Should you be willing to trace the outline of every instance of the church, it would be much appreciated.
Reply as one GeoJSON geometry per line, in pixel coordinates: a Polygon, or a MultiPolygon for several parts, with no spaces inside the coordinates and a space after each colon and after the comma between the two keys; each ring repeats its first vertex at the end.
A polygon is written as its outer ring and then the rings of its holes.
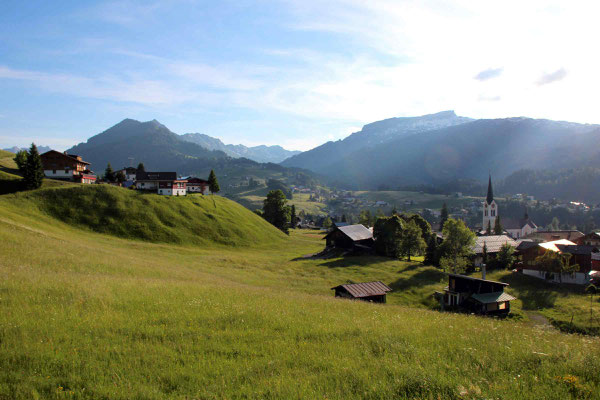
{"type": "Polygon", "coordinates": [[[538,229],[537,225],[530,219],[526,211],[524,217],[520,219],[508,218],[504,220],[500,219],[498,206],[494,199],[491,177],[490,174],[488,185],[487,195],[483,205],[483,215],[482,234],[493,234],[496,221],[498,219],[505,232],[514,239],[519,239],[529,235],[537,231],[538,229]]]}

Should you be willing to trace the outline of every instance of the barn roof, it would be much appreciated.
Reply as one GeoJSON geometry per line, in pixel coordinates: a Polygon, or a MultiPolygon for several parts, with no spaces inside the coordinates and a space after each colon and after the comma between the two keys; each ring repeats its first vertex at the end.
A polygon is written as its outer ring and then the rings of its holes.
{"type": "Polygon", "coordinates": [[[499,252],[501,248],[504,244],[508,244],[516,248],[518,244],[515,240],[506,235],[492,235],[490,236],[480,236],[476,238],[476,241],[473,247],[473,251],[477,254],[482,254],[484,245],[485,244],[487,248],[487,253],[495,253],[499,252]]]}
{"type": "Polygon", "coordinates": [[[170,181],[177,180],[177,172],[152,172],[138,171],[136,174],[136,181],[170,181]]]}
{"type": "Polygon", "coordinates": [[[555,246],[563,253],[568,253],[574,255],[589,255],[592,253],[598,253],[598,248],[593,246],[583,245],[561,245],[559,244],[555,246]]]}
{"type": "Polygon", "coordinates": [[[494,292],[490,293],[486,293],[474,294],[470,297],[481,303],[485,304],[508,301],[516,300],[516,298],[504,292],[494,292]]]}
{"type": "Polygon", "coordinates": [[[449,273],[448,276],[457,278],[462,279],[477,281],[492,283],[501,285],[505,286],[509,286],[509,284],[507,283],[482,279],[464,275],[456,274],[449,273]]]}
{"type": "Polygon", "coordinates": [[[373,238],[373,232],[361,224],[342,226],[336,228],[347,236],[354,241],[364,240],[373,238]]]}
{"type": "Polygon", "coordinates": [[[556,252],[560,252],[560,249],[556,246],[559,245],[576,245],[576,244],[566,239],[559,239],[561,240],[549,241],[551,242],[540,243],[539,246],[547,250],[550,250],[556,252]]]}
{"type": "Polygon", "coordinates": [[[360,283],[352,284],[347,284],[341,285],[331,288],[332,290],[340,288],[343,288],[355,298],[359,298],[372,296],[379,295],[384,295],[388,292],[393,290],[383,283],[379,281],[375,281],[373,282],[360,283]]]}

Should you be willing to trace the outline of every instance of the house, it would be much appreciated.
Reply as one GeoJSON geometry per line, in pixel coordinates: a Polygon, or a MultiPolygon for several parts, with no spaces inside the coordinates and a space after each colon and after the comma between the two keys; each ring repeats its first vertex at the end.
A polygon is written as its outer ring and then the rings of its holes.
{"type": "Polygon", "coordinates": [[[523,218],[519,219],[510,218],[500,221],[503,228],[512,238],[517,239],[528,236],[536,232],[538,229],[537,225],[530,219],[527,212],[526,212],[523,218]]]}
{"type": "Polygon", "coordinates": [[[65,180],[86,184],[96,183],[97,176],[88,168],[91,164],[82,160],[80,156],[64,152],[60,152],[53,150],[44,153],[40,156],[41,158],[45,176],[49,178],[65,180]]]}
{"type": "Polygon", "coordinates": [[[583,245],[578,245],[566,239],[561,239],[553,241],[542,243],[529,244],[525,247],[518,249],[522,261],[519,269],[523,274],[534,277],[551,281],[557,283],[567,283],[584,285],[590,283],[590,272],[596,268],[596,265],[600,265],[600,252],[598,247],[583,245]],[[579,270],[574,272],[562,273],[555,271],[548,271],[544,269],[535,262],[536,258],[544,254],[547,251],[551,251],[561,254],[571,254],[570,264],[579,264],[579,270]]]}
{"type": "Polygon", "coordinates": [[[177,178],[177,172],[152,172],[138,171],[136,175],[136,189],[140,190],[153,191],[161,195],[185,196],[187,193],[187,180],[177,178]]]}
{"type": "Polygon", "coordinates": [[[187,177],[187,189],[188,193],[200,193],[204,195],[209,194],[209,185],[208,181],[200,178],[192,177],[187,177]]]}
{"type": "Polygon", "coordinates": [[[126,167],[122,169],[115,172],[116,175],[121,173],[125,176],[125,180],[128,181],[134,181],[136,180],[137,168],[131,167],[126,167]]]}
{"type": "Polygon", "coordinates": [[[585,245],[596,246],[596,247],[600,246],[600,232],[592,232],[579,238],[575,240],[576,243],[580,245],[585,245]]]}
{"type": "Polygon", "coordinates": [[[444,289],[444,293],[436,293],[443,309],[453,309],[466,311],[486,315],[497,315],[501,316],[506,315],[510,312],[510,301],[517,299],[503,291],[507,285],[507,283],[493,281],[456,274],[449,274],[449,285],[444,289]]]}
{"type": "Polygon", "coordinates": [[[506,235],[492,235],[490,236],[478,236],[473,247],[473,251],[475,255],[473,262],[476,267],[481,267],[483,262],[483,249],[485,245],[486,250],[489,257],[495,257],[500,250],[503,245],[508,244],[515,248],[518,246],[518,243],[510,237],[506,235]]]}
{"type": "Polygon", "coordinates": [[[538,231],[529,235],[528,234],[528,238],[544,242],[553,241],[558,240],[565,239],[569,241],[576,242],[580,238],[584,236],[584,234],[577,230],[562,230],[542,231],[538,230],[538,231]]]}
{"type": "Polygon", "coordinates": [[[335,228],[325,236],[324,240],[326,240],[326,247],[332,247],[348,249],[357,249],[368,250],[372,249],[374,243],[373,236],[373,232],[361,224],[355,225],[348,225],[335,228]]]}
{"type": "Polygon", "coordinates": [[[335,290],[335,297],[354,299],[378,303],[386,303],[386,293],[392,291],[391,288],[379,281],[371,282],[341,285],[331,288],[331,290],[335,290]]]}

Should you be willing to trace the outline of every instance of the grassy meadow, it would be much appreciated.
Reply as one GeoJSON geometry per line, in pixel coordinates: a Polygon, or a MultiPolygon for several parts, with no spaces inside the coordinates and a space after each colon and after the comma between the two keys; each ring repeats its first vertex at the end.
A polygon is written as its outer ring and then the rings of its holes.
{"type": "MultiPolygon", "coordinates": [[[[218,200],[218,211],[194,196],[159,201],[159,196],[139,195],[117,188],[67,187],[0,196],[0,399],[52,398],[57,399],[175,399],[290,398],[365,399],[413,398],[450,399],[494,398],[507,399],[533,399],[600,398],[600,339],[532,327],[527,321],[499,320],[433,311],[431,292],[444,286],[444,275],[432,267],[377,257],[320,259],[303,257],[323,249],[322,235],[314,231],[294,231],[289,238],[254,222],[255,215],[225,199],[218,200]],[[146,199],[152,204],[152,209],[174,218],[172,214],[198,211],[187,216],[203,229],[183,225],[187,240],[162,240],[160,232],[150,237],[138,236],[125,228],[129,221],[109,215],[96,225],[95,219],[111,212],[110,200],[135,214],[146,199]],[[335,299],[330,288],[340,283],[381,280],[395,288],[385,306],[335,299]],[[254,228],[239,231],[234,243],[212,236],[211,220],[203,220],[201,214],[223,212],[220,218],[227,218],[226,208],[236,215],[214,230],[223,233],[245,223],[254,228]],[[89,221],[74,211],[62,215],[50,202],[64,204],[66,208],[86,207],[78,213],[92,213],[89,221]]],[[[151,229],[158,230],[170,228],[161,218],[151,229]]]]}

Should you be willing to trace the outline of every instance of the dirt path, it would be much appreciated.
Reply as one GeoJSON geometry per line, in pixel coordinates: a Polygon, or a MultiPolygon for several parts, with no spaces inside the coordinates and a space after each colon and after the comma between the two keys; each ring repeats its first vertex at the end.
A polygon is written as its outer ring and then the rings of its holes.
{"type": "Polygon", "coordinates": [[[544,329],[555,329],[546,317],[539,313],[534,311],[528,311],[526,312],[533,326],[538,327],[544,329]]]}

